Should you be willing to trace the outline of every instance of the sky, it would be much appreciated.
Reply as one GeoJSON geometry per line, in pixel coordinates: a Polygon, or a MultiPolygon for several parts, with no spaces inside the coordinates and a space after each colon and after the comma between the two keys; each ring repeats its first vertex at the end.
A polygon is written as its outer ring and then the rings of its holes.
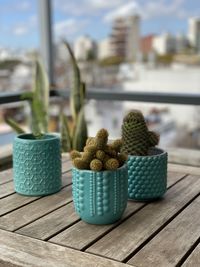
{"type": "MultiPolygon", "coordinates": [[[[154,34],[159,34],[167,31],[173,34],[180,33],[187,34],[189,17],[200,16],[200,0],[52,0],[52,16],[54,39],[58,40],[63,37],[70,41],[75,40],[78,36],[87,34],[97,41],[106,38],[111,31],[112,21],[119,16],[125,17],[134,14],[139,14],[141,17],[141,35],[154,34]]],[[[39,47],[39,29],[38,6],[38,1],[44,0],[0,0],[0,47],[7,47],[17,49],[30,49],[39,47]]]]}

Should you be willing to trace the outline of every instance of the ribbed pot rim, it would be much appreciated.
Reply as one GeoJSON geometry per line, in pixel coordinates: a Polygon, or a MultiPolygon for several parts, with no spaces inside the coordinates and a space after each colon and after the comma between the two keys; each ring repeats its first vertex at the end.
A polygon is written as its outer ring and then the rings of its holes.
{"type": "Polygon", "coordinates": [[[49,142],[57,140],[61,140],[60,139],[58,135],[49,133],[45,134],[44,135],[45,138],[39,139],[31,139],[33,138],[33,134],[31,133],[22,133],[24,134],[20,134],[14,138],[14,141],[22,142],[23,143],[36,143],[40,142],[42,143],[49,142]]]}
{"type": "Polygon", "coordinates": [[[119,168],[115,170],[109,170],[99,171],[87,170],[83,169],[79,169],[75,167],[72,168],[73,171],[73,169],[78,171],[80,171],[78,172],[93,173],[101,173],[99,174],[106,173],[113,173],[122,169],[126,167],[128,165],[126,163],[124,164],[119,168]]]}
{"type": "Polygon", "coordinates": [[[151,147],[150,152],[154,154],[149,154],[144,156],[138,155],[130,155],[129,153],[128,157],[131,158],[151,158],[159,156],[163,156],[167,154],[168,153],[164,150],[160,148],[154,147],[156,148],[152,148],[151,147]]]}

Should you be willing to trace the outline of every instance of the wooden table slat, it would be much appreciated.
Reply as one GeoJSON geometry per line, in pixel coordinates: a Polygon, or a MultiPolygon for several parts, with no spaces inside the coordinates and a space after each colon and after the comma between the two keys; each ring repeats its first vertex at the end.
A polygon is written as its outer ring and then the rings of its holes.
{"type": "MultiPolygon", "coordinates": [[[[1,178],[0,179],[3,181],[1,186],[0,184],[0,199],[9,195],[13,194],[15,192],[14,189],[13,181],[11,175],[13,175],[11,171],[6,171],[5,170],[6,174],[8,172],[7,181],[6,183],[3,183],[6,181],[6,177],[5,179],[3,178],[7,176],[3,174],[2,175],[2,177],[0,176],[1,178]],[[11,182],[8,182],[9,180],[11,182]]],[[[72,167],[71,161],[68,161],[61,164],[63,165],[62,168],[62,173],[65,173],[70,171],[72,167]]],[[[1,176],[1,173],[5,173],[4,172],[0,172],[0,174],[1,176]]]]}
{"type": "Polygon", "coordinates": [[[75,213],[73,204],[72,202],[70,203],[39,219],[18,230],[17,232],[21,234],[36,238],[43,240],[47,239],[51,236],[65,228],[75,222],[79,219],[79,216],[75,213]]]}
{"type": "Polygon", "coordinates": [[[69,248],[62,247],[57,245],[23,236],[15,234],[0,230],[0,255],[1,259],[0,263],[0,267],[15,267],[13,266],[27,267],[79,267],[77,266],[84,267],[92,266],[97,267],[123,267],[127,266],[125,264],[85,253],[80,252],[69,248]]]}
{"type": "Polygon", "coordinates": [[[0,185],[8,182],[13,180],[13,169],[10,169],[0,172],[0,185]]]}
{"type": "Polygon", "coordinates": [[[163,267],[172,267],[180,262],[181,259],[198,239],[197,233],[200,233],[200,224],[199,220],[200,216],[200,196],[196,199],[168,225],[153,239],[127,263],[132,264],[138,267],[143,267],[148,261],[148,267],[152,267],[156,266],[163,267]]]}
{"type": "Polygon", "coordinates": [[[200,181],[199,177],[195,176],[190,176],[171,187],[166,194],[165,198],[161,201],[153,202],[146,206],[116,228],[93,245],[89,247],[87,251],[100,255],[122,261],[125,259],[156,231],[165,223],[171,218],[190,201],[194,197],[199,193],[200,185],[200,181]]]}
{"type": "Polygon", "coordinates": [[[62,173],[68,172],[68,171],[72,169],[72,164],[70,160],[66,162],[63,162],[62,165],[62,173]]]}
{"type": "Polygon", "coordinates": [[[129,201],[122,219],[114,224],[110,225],[91,225],[80,220],[73,207],[71,187],[71,170],[72,166],[68,152],[62,156],[63,188],[59,193],[44,197],[30,197],[18,195],[14,191],[12,179],[12,169],[0,172],[0,267],[42,267],[46,266],[71,267],[79,266],[112,267],[132,266],[137,267],[149,267],[154,266],[175,267],[183,263],[183,267],[200,267],[200,245],[197,245],[200,239],[200,226],[199,222],[200,212],[200,168],[183,165],[168,164],[168,190],[164,199],[159,201],[147,203],[129,201]]]}
{"type": "MultiPolygon", "coordinates": [[[[89,224],[83,222],[82,220],[71,227],[62,232],[51,239],[49,240],[52,242],[57,243],[61,245],[69,246],[80,250],[87,246],[92,242],[97,239],[104,234],[114,227],[114,226],[119,224],[119,221],[115,224],[111,225],[97,226],[99,225],[87,225],[89,224]]],[[[138,209],[142,207],[145,203],[138,202],[134,202],[130,201],[132,202],[128,202],[127,208],[123,216],[122,220],[123,220],[129,216],[138,209]]],[[[184,177],[184,174],[169,172],[168,175],[168,186],[171,186],[183,177],[184,177]]]]}
{"type": "Polygon", "coordinates": [[[13,231],[39,218],[60,207],[68,202],[72,200],[71,190],[71,186],[67,186],[59,192],[53,195],[47,196],[39,199],[27,205],[16,210],[1,217],[0,218],[0,228],[5,229],[11,231],[13,231]]]}
{"type": "Polygon", "coordinates": [[[169,165],[168,163],[168,170],[171,171],[175,172],[184,173],[195,175],[200,175],[200,167],[188,166],[187,165],[175,164],[170,163],[169,165]]]}
{"type": "MultiPolygon", "coordinates": [[[[200,265],[200,242],[199,244],[190,255],[183,264],[182,267],[199,267],[200,265]]],[[[198,220],[199,222],[199,219],[198,220]]]]}
{"type": "MultiPolygon", "coordinates": [[[[18,208],[34,201],[37,199],[42,198],[40,197],[32,197],[24,196],[17,194],[12,194],[0,200],[0,216],[1,216],[18,208]]],[[[66,185],[70,185],[72,181],[71,180],[71,172],[70,174],[69,172],[62,175],[62,187],[65,187],[66,185]]]]}
{"type": "Polygon", "coordinates": [[[12,194],[15,193],[14,188],[13,182],[11,181],[9,182],[8,182],[4,184],[3,183],[0,187],[0,199],[12,194]]]}

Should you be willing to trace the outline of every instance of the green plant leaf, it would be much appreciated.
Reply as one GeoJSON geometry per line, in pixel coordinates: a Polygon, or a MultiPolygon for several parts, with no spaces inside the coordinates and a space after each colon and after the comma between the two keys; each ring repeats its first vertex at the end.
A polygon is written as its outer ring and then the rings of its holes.
{"type": "Polygon", "coordinates": [[[81,107],[83,107],[85,103],[86,88],[86,84],[83,82],[81,82],[80,87],[80,91],[81,103],[81,107]]]}
{"type": "Polygon", "coordinates": [[[20,99],[21,97],[21,100],[25,100],[32,101],[33,99],[33,92],[25,92],[21,95],[20,99]]]}
{"type": "Polygon", "coordinates": [[[61,141],[62,151],[65,152],[70,152],[72,148],[70,133],[70,130],[69,129],[67,117],[62,113],[61,116],[61,120],[60,118],[61,124],[61,141]]]}
{"type": "Polygon", "coordinates": [[[26,132],[21,128],[19,124],[12,119],[10,118],[5,118],[5,121],[16,133],[21,134],[26,132]]]}
{"type": "Polygon", "coordinates": [[[73,67],[73,87],[71,91],[70,98],[70,106],[73,118],[75,121],[77,118],[79,113],[82,106],[81,99],[81,95],[80,91],[81,85],[81,77],[79,68],[73,52],[68,42],[64,41],[64,43],[68,51],[69,52],[73,67]]]}
{"type": "Polygon", "coordinates": [[[42,64],[37,59],[35,69],[35,73],[33,85],[33,91],[32,89],[33,94],[31,103],[32,119],[32,130],[34,135],[39,136],[40,136],[42,132],[47,132],[48,130],[48,116],[49,96],[49,85],[47,75],[42,64]]]}
{"type": "Polygon", "coordinates": [[[84,114],[84,107],[82,107],[79,113],[76,126],[75,128],[75,132],[73,140],[73,149],[75,149],[81,152],[82,151],[83,151],[84,146],[85,146],[88,135],[87,132],[87,126],[84,114]]]}

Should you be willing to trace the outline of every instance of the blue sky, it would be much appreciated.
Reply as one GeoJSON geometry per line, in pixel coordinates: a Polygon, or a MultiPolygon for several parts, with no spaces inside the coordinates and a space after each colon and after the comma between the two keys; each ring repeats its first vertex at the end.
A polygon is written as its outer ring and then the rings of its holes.
{"type": "MultiPolygon", "coordinates": [[[[53,21],[54,39],[64,37],[70,40],[74,40],[79,35],[87,34],[96,40],[100,40],[106,37],[110,32],[113,19],[119,15],[124,16],[137,13],[141,14],[141,34],[144,35],[152,33],[158,34],[167,31],[173,33],[187,33],[187,21],[189,17],[196,16],[200,16],[200,0],[52,0],[53,8],[53,21]]],[[[21,48],[31,48],[38,47],[39,43],[39,28],[37,0],[0,0],[0,47],[21,48]]]]}

